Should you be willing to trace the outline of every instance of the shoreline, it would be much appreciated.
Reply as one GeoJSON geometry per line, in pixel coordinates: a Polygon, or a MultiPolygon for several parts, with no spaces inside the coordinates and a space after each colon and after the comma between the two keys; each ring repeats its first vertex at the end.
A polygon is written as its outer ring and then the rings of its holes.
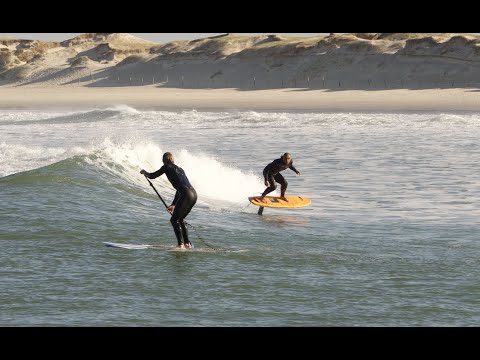
{"type": "Polygon", "coordinates": [[[300,88],[245,91],[233,89],[190,89],[162,88],[154,86],[93,88],[83,87],[32,87],[0,87],[0,110],[80,110],[104,108],[121,105],[126,105],[139,110],[162,110],[169,111],[188,110],[211,111],[250,111],[291,112],[480,112],[480,90],[473,88],[426,89],[416,90],[403,89],[373,90],[343,90],[339,91],[300,89],[300,88]]]}

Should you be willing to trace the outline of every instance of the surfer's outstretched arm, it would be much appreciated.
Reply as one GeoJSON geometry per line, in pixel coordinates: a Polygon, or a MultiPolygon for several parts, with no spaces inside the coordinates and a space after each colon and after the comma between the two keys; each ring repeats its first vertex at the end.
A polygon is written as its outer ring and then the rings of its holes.
{"type": "Polygon", "coordinates": [[[299,171],[293,166],[293,162],[289,167],[289,169],[291,169],[293,171],[298,175],[300,175],[300,171],[299,171]]]}

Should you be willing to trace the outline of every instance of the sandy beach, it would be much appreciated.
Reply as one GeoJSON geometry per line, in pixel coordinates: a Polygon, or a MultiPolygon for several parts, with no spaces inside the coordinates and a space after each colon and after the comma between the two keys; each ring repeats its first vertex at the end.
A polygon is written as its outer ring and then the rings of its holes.
{"type": "Polygon", "coordinates": [[[340,111],[397,112],[434,111],[445,112],[468,111],[480,111],[480,94],[478,89],[466,88],[414,90],[400,89],[375,91],[359,90],[331,91],[326,90],[288,89],[245,91],[230,89],[183,89],[161,88],[154,86],[137,87],[101,88],[73,87],[0,87],[0,109],[64,109],[80,109],[103,108],[118,105],[127,105],[140,110],[184,110],[215,111],[228,110],[279,111],[306,111],[319,112],[340,111]]]}
{"type": "Polygon", "coordinates": [[[480,111],[479,90],[480,68],[477,49],[480,45],[480,36],[473,34],[441,33],[371,33],[331,34],[327,36],[297,37],[274,35],[246,36],[226,34],[191,41],[181,40],[168,43],[156,43],[125,33],[88,33],[60,42],[7,38],[0,38],[0,109],[87,109],[126,105],[140,110],[211,110],[323,112],[443,112],[480,111]]]}

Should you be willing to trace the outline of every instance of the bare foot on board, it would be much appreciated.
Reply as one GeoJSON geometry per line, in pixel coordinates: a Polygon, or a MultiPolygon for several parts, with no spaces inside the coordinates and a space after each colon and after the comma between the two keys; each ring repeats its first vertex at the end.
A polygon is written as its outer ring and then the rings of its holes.
{"type": "Polygon", "coordinates": [[[268,203],[267,202],[264,198],[260,197],[256,197],[255,199],[260,202],[264,203],[268,203]]]}

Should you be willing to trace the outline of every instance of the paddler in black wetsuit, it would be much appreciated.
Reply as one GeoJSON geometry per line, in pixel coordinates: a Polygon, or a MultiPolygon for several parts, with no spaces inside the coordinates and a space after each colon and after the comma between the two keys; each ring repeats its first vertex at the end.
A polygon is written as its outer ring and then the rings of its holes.
{"type": "Polygon", "coordinates": [[[275,160],[269,164],[264,168],[263,173],[266,188],[262,194],[258,199],[262,202],[266,203],[264,197],[269,193],[275,190],[277,186],[276,187],[275,181],[281,184],[281,199],[285,201],[289,201],[285,197],[285,192],[289,183],[285,179],[279,172],[288,168],[294,171],[298,176],[301,173],[293,166],[293,162],[292,157],[290,153],[286,153],[279,158],[275,160]]]}
{"type": "Polygon", "coordinates": [[[170,220],[176,236],[178,244],[178,248],[184,248],[191,249],[192,245],[188,238],[188,232],[184,220],[195,204],[197,200],[197,193],[189,181],[183,169],[174,164],[174,160],[173,156],[170,152],[166,152],[163,156],[163,165],[160,169],[153,173],[150,173],[142,169],[140,173],[151,179],[154,179],[164,174],[165,174],[172,185],[177,191],[171,205],[166,209],[172,215],[170,220]]]}

